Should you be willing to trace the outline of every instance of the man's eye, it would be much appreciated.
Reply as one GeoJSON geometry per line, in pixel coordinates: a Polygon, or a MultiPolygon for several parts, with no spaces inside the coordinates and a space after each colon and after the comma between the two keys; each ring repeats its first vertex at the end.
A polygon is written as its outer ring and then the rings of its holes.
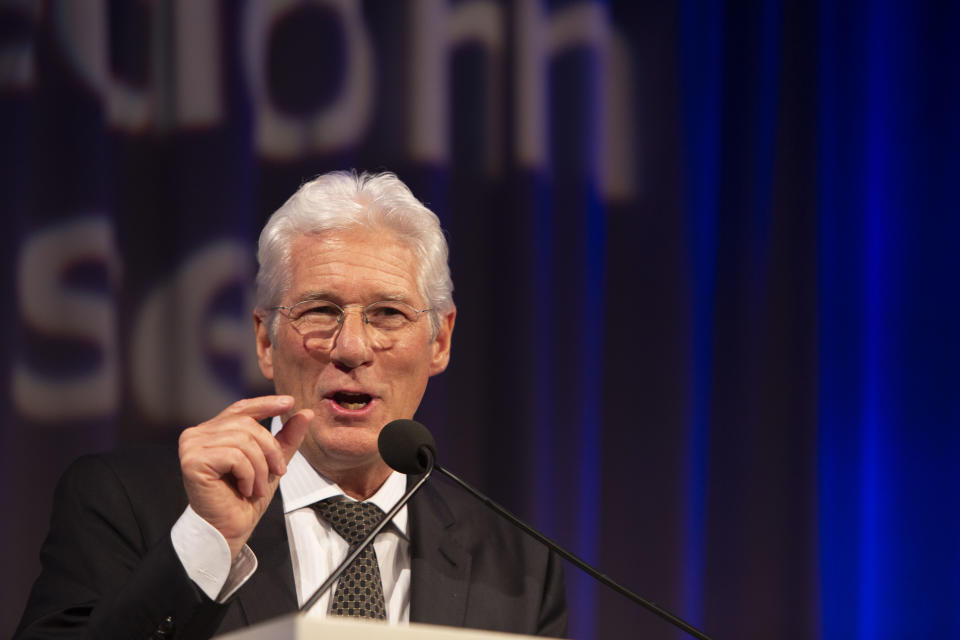
{"type": "Polygon", "coordinates": [[[403,311],[399,308],[385,305],[381,305],[371,310],[372,314],[385,317],[399,315],[404,315],[403,311]]]}
{"type": "Polygon", "coordinates": [[[374,306],[367,310],[367,316],[370,322],[376,325],[386,327],[398,327],[406,323],[410,318],[407,312],[400,305],[382,304],[374,306]]]}
{"type": "Polygon", "coordinates": [[[320,306],[311,308],[310,313],[315,316],[326,318],[331,318],[335,319],[339,316],[340,312],[336,307],[330,306],[320,306]]]}
{"type": "Polygon", "coordinates": [[[336,319],[340,312],[338,308],[331,304],[315,304],[304,305],[294,314],[296,318],[308,317],[315,318],[331,318],[336,319]]]}
{"type": "Polygon", "coordinates": [[[307,308],[307,313],[317,314],[332,315],[339,315],[339,310],[334,307],[330,305],[317,305],[308,307],[307,308]]]}

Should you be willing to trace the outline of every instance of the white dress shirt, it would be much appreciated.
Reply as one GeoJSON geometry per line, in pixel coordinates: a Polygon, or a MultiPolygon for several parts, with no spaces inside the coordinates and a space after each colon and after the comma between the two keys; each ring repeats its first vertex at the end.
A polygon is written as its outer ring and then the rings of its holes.
{"type": "MultiPolygon", "coordinates": [[[[301,606],[346,557],[350,545],[310,506],[324,499],[339,496],[349,500],[339,486],[317,473],[298,451],[287,465],[287,473],[279,480],[298,602],[301,606]]],[[[255,572],[258,563],[251,549],[246,545],[231,563],[228,544],[221,534],[188,506],[171,531],[173,546],[188,575],[212,600],[225,601],[255,572]]],[[[378,559],[383,585],[387,621],[394,624],[409,621],[410,585],[410,557],[406,506],[375,539],[373,545],[378,559]]],[[[406,491],[406,476],[394,471],[369,500],[386,513],[406,491]]],[[[328,612],[336,584],[307,612],[309,617],[324,617],[328,612]]],[[[273,418],[272,431],[275,435],[282,425],[280,418],[273,418]]]]}

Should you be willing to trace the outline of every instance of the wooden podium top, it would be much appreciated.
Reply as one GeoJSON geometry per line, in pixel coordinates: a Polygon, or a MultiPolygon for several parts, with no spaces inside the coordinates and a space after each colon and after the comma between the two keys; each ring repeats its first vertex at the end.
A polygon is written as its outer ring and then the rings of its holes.
{"type": "Polygon", "coordinates": [[[333,617],[321,620],[295,615],[281,617],[246,629],[218,636],[215,640],[413,640],[515,640],[532,639],[532,636],[410,623],[406,625],[388,625],[382,622],[367,620],[333,617]]]}

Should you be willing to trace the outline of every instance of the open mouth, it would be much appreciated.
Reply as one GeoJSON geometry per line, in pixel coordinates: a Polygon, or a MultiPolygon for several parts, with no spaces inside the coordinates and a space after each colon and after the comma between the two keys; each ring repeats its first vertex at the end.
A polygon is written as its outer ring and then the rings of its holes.
{"type": "Polygon", "coordinates": [[[332,400],[338,405],[348,410],[356,411],[364,408],[371,402],[372,398],[369,394],[342,392],[333,393],[332,400]]]}

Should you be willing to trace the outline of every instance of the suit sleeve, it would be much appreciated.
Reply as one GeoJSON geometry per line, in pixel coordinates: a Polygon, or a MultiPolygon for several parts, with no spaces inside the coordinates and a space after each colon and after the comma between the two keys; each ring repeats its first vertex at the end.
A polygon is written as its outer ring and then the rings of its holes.
{"type": "Polygon", "coordinates": [[[57,638],[174,638],[193,640],[212,637],[226,608],[208,599],[189,579],[173,549],[165,517],[158,518],[159,525],[148,526],[137,514],[138,509],[151,509],[146,496],[132,497],[107,459],[102,457],[86,457],[74,463],[59,482],[55,496],[50,531],[41,550],[41,572],[30,595],[26,609],[14,638],[18,640],[57,638]]]}

